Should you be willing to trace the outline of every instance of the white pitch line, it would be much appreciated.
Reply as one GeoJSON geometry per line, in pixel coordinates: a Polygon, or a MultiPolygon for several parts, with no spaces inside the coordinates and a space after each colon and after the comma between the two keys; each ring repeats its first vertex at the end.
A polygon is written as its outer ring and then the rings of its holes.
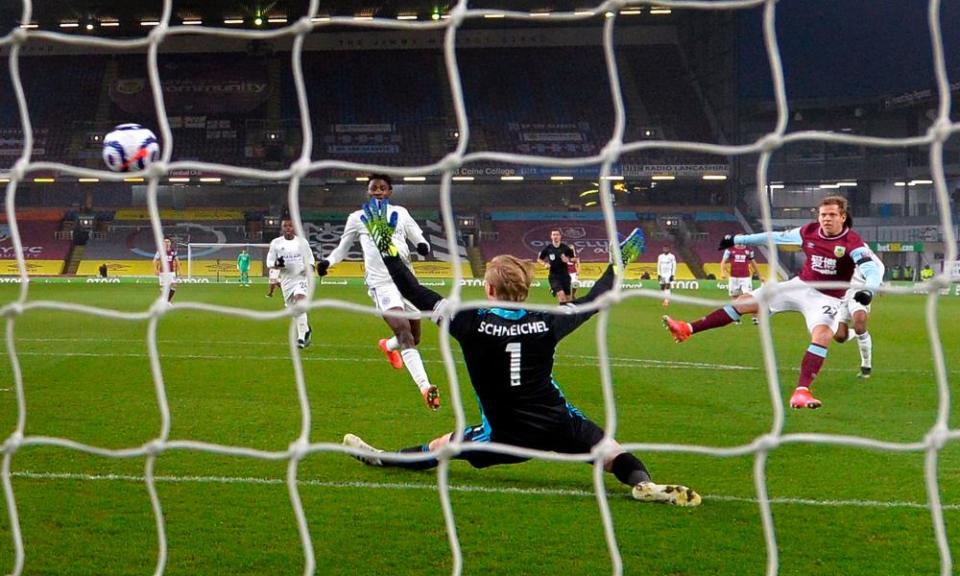
{"type": "MultiPolygon", "coordinates": [[[[650,360],[627,358],[611,358],[611,366],[621,368],[635,368],[639,367],[689,369],[730,370],[757,370],[761,368],[731,365],[650,360]]],[[[287,355],[238,355],[216,354],[182,354],[160,353],[161,360],[241,360],[262,361],[267,360],[290,361],[291,357],[287,355]]],[[[17,356],[59,357],[149,358],[148,353],[93,352],[72,352],[64,351],[50,352],[24,351],[17,351],[17,356]]],[[[373,358],[334,356],[314,356],[307,353],[301,353],[301,359],[305,362],[359,362],[380,363],[384,362],[382,357],[373,358]]],[[[561,367],[597,367],[597,362],[570,363],[564,361],[561,367]]],[[[443,360],[423,359],[424,363],[435,364],[442,364],[443,360]]]]}
{"type": "MultiPolygon", "coordinates": [[[[772,498],[769,503],[777,505],[798,505],[830,507],[892,508],[929,509],[928,504],[901,501],[849,500],[823,500],[796,498],[772,498]]],[[[574,489],[528,488],[494,487],[470,485],[454,485],[449,486],[451,492],[591,498],[595,497],[595,492],[574,489]]],[[[279,478],[214,476],[181,476],[155,475],[154,480],[159,483],[238,484],[261,485],[286,485],[287,480],[279,478]]],[[[433,484],[361,482],[339,482],[304,479],[298,479],[297,483],[302,486],[341,489],[369,489],[437,491],[438,487],[433,484]]],[[[27,471],[20,471],[10,474],[15,478],[38,480],[99,481],[113,481],[142,483],[146,481],[144,476],[114,474],[98,475],[71,473],[43,473],[27,471]]],[[[709,501],[758,504],[757,498],[703,494],[703,499],[709,501]]],[[[960,504],[944,504],[941,509],[951,511],[960,510],[960,504]]],[[[628,493],[624,492],[622,496],[629,499],[628,493]]],[[[613,493],[614,498],[620,494],[613,493]]]]}

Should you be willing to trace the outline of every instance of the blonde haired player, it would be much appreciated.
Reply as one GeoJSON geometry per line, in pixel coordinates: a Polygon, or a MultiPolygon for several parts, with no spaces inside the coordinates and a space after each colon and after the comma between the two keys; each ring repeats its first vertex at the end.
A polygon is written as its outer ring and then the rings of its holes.
{"type": "MultiPolygon", "coordinates": [[[[307,299],[307,276],[314,267],[314,258],[311,248],[305,239],[296,236],[292,220],[284,218],[281,225],[282,236],[271,241],[267,257],[267,268],[278,270],[280,287],[284,298],[284,306],[289,307],[307,299]]],[[[306,311],[295,317],[298,337],[297,346],[302,349],[310,345],[312,335],[306,311]]]]}
{"type": "Polygon", "coordinates": [[[163,243],[163,257],[166,261],[168,265],[168,272],[164,272],[161,259],[161,252],[156,252],[153,260],[155,271],[158,277],[162,292],[166,294],[168,303],[173,301],[177,288],[177,282],[180,270],[180,262],[176,251],[172,244],[171,238],[164,238],[163,243]]]}
{"type": "MultiPolygon", "coordinates": [[[[588,453],[604,439],[604,431],[568,402],[552,376],[556,348],[561,340],[597,313],[568,306],[562,314],[526,310],[520,307],[527,298],[533,274],[533,264],[509,255],[496,256],[487,268],[484,278],[486,299],[516,302],[518,307],[503,308],[495,307],[460,310],[444,321],[449,313],[443,297],[420,284],[398,256],[384,206],[377,204],[371,210],[370,230],[385,264],[401,293],[421,310],[432,313],[433,320],[440,326],[447,326],[451,336],[459,342],[483,418],[481,424],[467,427],[463,433],[464,450],[457,453],[454,458],[466,460],[475,468],[523,462],[530,458],[470,448],[493,442],[525,448],[575,454],[588,453]]],[[[604,469],[630,488],[633,498],[646,502],[662,502],[680,506],[698,506],[701,502],[700,495],[685,486],[655,484],[642,461],[614,442],[604,457],[604,469]]],[[[431,469],[439,464],[435,458],[413,462],[389,461],[355,434],[346,434],[343,440],[344,445],[366,452],[354,456],[367,465],[400,467],[410,469],[431,469]]],[[[616,279],[614,265],[610,265],[588,294],[574,304],[586,304],[613,288],[616,279]]],[[[632,260],[642,251],[643,234],[636,228],[621,245],[624,264],[632,260]]],[[[450,443],[455,433],[450,432],[423,444],[401,449],[401,453],[419,453],[435,451],[450,443]]]]}
{"type": "MultiPolygon", "coordinates": [[[[553,360],[560,341],[596,314],[596,310],[585,312],[570,306],[561,314],[528,310],[518,307],[504,308],[496,307],[460,310],[444,321],[449,312],[441,295],[421,285],[397,255],[385,206],[378,203],[371,208],[370,230],[391,276],[402,294],[421,310],[432,313],[433,321],[447,328],[460,345],[483,418],[481,424],[463,430],[463,440],[468,449],[457,453],[454,458],[465,460],[476,468],[523,462],[530,458],[468,448],[496,442],[526,448],[572,454],[589,453],[604,437],[603,430],[567,401],[553,377],[553,360]]],[[[700,495],[685,486],[655,484],[642,461],[614,442],[604,459],[603,468],[629,487],[634,498],[644,502],[663,502],[680,506],[700,505],[700,495]]],[[[522,303],[528,298],[534,265],[515,256],[501,255],[491,260],[483,279],[487,299],[522,303]]],[[[435,458],[413,462],[387,461],[382,453],[353,434],[343,436],[344,445],[365,452],[354,456],[364,464],[423,470],[436,467],[439,463],[435,458]]],[[[575,303],[582,304],[592,301],[613,287],[616,278],[614,265],[610,265],[588,294],[575,303]]],[[[433,452],[450,443],[455,433],[451,432],[424,443],[399,450],[406,453],[433,452]]],[[[643,234],[637,229],[620,246],[625,264],[641,252],[643,234]]]]}

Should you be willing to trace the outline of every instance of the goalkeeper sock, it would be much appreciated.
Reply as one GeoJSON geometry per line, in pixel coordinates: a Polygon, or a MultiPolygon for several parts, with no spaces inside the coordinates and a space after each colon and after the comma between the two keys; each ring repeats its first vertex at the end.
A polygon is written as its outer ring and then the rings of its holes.
{"type": "Polygon", "coordinates": [[[632,454],[625,452],[615,457],[611,466],[611,471],[617,478],[621,482],[630,486],[635,486],[642,482],[650,482],[651,478],[648,471],[642,462],[632,454]]]}
{"type": "Polygon", "coordinates": [[[805,387],[809,388],[816,377],[827,355],[827,348],[811,342],[803,358],[801,365],[801,372],[798,384],[798,387],[805,387]]]}
{"type": "Polygon", "coordinates": [[[398,350],[400,347],[398,337],[394,336],[386,341],[387,350],[391,351],[398,350]]]}
{"type": "Polygon", "coordinates": [[[298,315],[296,319],[298,339],[304,340],[309,329],[307,314],[303,312],[303,314],[298,315]]]}
{"type": "Polygon", "coordinates": [[[401,350],[401,354],[405,366],[419,389],[422,391],[430,386],[430,382],[425,370],[419,351],[415,348],[409,348],[401,350]]]}
{"type": "Polygon", "coordinates": [[[857,335],[858,343],[861,359],[861,366],[869,368],[872,367],[872,339],[868,331],[864,333],[857,335]]]}
{"type": "MultiPolygon", "coordinates": [[[[411,462],[396,462],[388,463],[384,460],[384,465],[414,470],[428,470],[436,467],[439,463],[436,458],[431,458],[426,460],[411,462]]],[[[427,444],[406,448],[399,450],[400,453],[419,453],[430,452],[427,444]]]]}
{"type": "Polygon", "coordinates": [[[692,332],[695,333],[715,328],[718,328],[740,320],[741,316],[732,305],[725,305],[724,307],[716,310],[704,317],[691,323],[692,332]]]}

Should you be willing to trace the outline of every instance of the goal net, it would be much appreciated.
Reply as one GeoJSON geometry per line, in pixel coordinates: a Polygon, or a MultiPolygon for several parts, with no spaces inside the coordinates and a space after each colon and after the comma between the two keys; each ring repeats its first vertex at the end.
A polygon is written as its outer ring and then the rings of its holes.
{"type": "Polygon", "coordinates": [[[256,243],[245,244],[237,243],[193,243],[185,243],[186,257],[182,264],[185,268],[184,276],[189,280],[205,280],[210,282],[239,283],[241,276],[239,259],[242,252],[246,252],[249,257],[248,266],[248,275],[250,279],[265,277],[267,272],[266,260],[269,249],[269,244],[256,243]]]}
{"type": "MultiPolygon", "coordinates": [[[[17,299],[3,307],[18,421],[3,443],[2,480],[14,553],[10,573],[20,575],[32,546],[21,536],[20,520],[34,512],[18,498],[11,466],[20,448],[41,446],[118,459],[145,459],[143,479],[156,527],[155,574],[164,574],[168,559],[168,528],[155,468],[165,451],[182,450],[287,462],[286,484],[303,555],[304,575],[340,559],[317,557],[316,538],[327,520],[303,507],[299,469],[304,458],[321,453],[358,454],[356,450],[313,437],[311,403],[321,401],[309,394],[294,329],[289,330],[301,430],[280,452],[169,437],[174,413],[165,388],[158,334],[159,320],[172,310],[185,309],[260,321],[294,318],[298,308],[265,312],[188,302],[168,306],[156,305],[135,313],[32,298],[23,246],[17,227],[17,188],[22,183],[49,170],[80,177],[120,182],[129,175],[36,161],[31,154],[35,143],[19,65],[22,47],[35,39],[100,47],[107,50],[146,48],[150,85],[159,118],[162,159],[138,175],[147,179],[147,202],[158,251],[164,237],[158,206],[158,184],[171,172],[209,171],[245,179],[289,180],[288,208],[298,236],[304,237],[300,206],[302,180],[312,171],[335,169],[363,173],[375,170],[411,177],[442,173],[438,203],[448,246],[457,246],[452,192],[458,170],[487,162],[586,169],[598,166],[599,198],[609,246],[617,246],[618,238],[611,182],[615,177],[614,165],[626,154],[649,150],[682,151],[731,157],[758,156],[756,190],[765,231],[773,230],[768,173],[771,157],[790,143],[809,142],[882,148],[926,147],[949,271],[958,259],[943,159],[944,143],[960,129],[951,119],[951,88],[945,66],[938,0],[930,0],[928,7],[938,105],[929,131],[912,138],[887,138],[818,131],[786,132],[790,112],[778,46],[776,0],[665,0],[609,1],[576,11],[549,14],[552,23],[603,17],[603,47],[615,117],[613,135],[600,152],[577,157],[468,151],[472,136],[455,49],[459,31],[468,22],[492,18],[520,21],[542,21],[543,14],[486,8],[470,8],[466,0],[453,4],[449,12],[430,21],[410,22],[321,15],[317,0],[310,1],[307,15],[274,30],[246,30],[178,25],[173,18],[173,0],[163,0],[161,18],[144,39],[111,40],[18,27],[0,38],[0,45],[7,48],[24,144],[12,168],[0,174],[6,182],[6,214],[21,281],[17,299]],[[774,84],[777,122],[770,132],[742,146],[659,139],[625,141],[625,106],[613,48],[617,22],[627,10],[659,9],[714,10],[762,9],[764,40],[774,84]],[[356,162],[317,160],[302,65],[305,37],[320,26],[445,31],[443,49],[457,125],[455,150],[429,166],[379,166],[356,162]],[[271,171],[193,161],[171,161],[174,140],[163,97],[157,57],[165,40],[174,35],[194,34],[262,40],[284,36],[292,38],[292,68],[303,129],[301,155],[282,171],[271,171]],[[137,322],[148,319],[146,339],[161,424],[159,434],[145,445],[116,449],[86,444],[66,437],[27,434],[28,405],[13,325],[24,315],[55,310],[137,322]]],[[[941,273],[922,288],[929,293],[926,320],[934,363],[938,410],[925,437],[911,441],[887,442],[864,437],[787,432],[778,368],[769,320],[761,317],[760,330],[770,405],[769,431],[740,446],[726,447],[672,443],[642,443],[618,436],[617,405],[607,341],[611,308],[629,298],[658,298],[658,293],[638,290],[625,293],[619,286],[601,302],[596,329],[606,440],[617,438],[627,450],[651,454],[683,454],[707,459],[749,455],[765,545],[767,575],[779,573],[778,529],[768,492],[767,457],[789,444],[830,445],[890,452],[912,452],[925,455],[923,483],[942,576],[954,572],[941,497],[938,458],[947,443],[960,437],[960,431],[950,428],[951,398],[936,312],[941,289],[949,287],[950,275],[941,273]]],[[[484,449],[551,462],[592,462],[594,495],[613,574],[624,573],[624,562],[603,478],[602,460],[612,446],[604,441],[590,454],[568,455],[525,450],[494,443],[484,449]]],[[[454,575],[462,573],[465,563],[457,514],[451,500],[450,463],[464,448],[461,432],[440,454],[436,482],[454,575]]],[[[458,432],[468,425],[451,338],[441,329],[438,346],[449,378],[445,383],[458,432]]],[[[452,265],[455,280],[447,298],[451,311],[487,304],[461,298],[461,268],[452,265]]],[[[226,272],[235,267],[236,246],[218,246],[213,274],[228,278],[226,272]]],[[[209,269],[198,270],[197,262],[211,260],[207,254],[187,256],[188,277],[210,277],[209,269]]],[[[364,312],[359,306],[343,301],[313,301],[311,309],[328,308],[364,312]]],[[[32,0],[23,0],[21,23],[31,23],[36,17],[32,0]]],[[[675,295],[674,300],[706,306],[713,301],[675,295]]],[[[773,269],[779,262],[772,239],[768,247],[773,269]]],[[[251,261],[262,262],[263,245],[246,245],[259,252],[251,261]]],[[[706,543],[681,542],[677,548],[710,546],[706,543]]],[[[212,247],[193,244],[187,250],[198,253],[212,247]]],[[[311,301],[317,282],[312,275],[308,283],[311,301]]],[[[741,568],[757,574],[759,566],[741,568]]],[[[612,257],[623,264],[615,249],[612,257]]],[[[706,493],[705,507],[713,502],[706,493]]]]}

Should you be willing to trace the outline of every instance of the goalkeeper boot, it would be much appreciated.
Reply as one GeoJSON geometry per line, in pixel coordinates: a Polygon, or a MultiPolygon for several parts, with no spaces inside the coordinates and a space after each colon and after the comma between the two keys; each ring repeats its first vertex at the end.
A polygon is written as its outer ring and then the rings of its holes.
{"type": "Polygon", "coordinates": [[[428,408],[434,411],[440,409],[440,397],[438,389],[434,384],[421,389],[421,393],[428,408]]]}
{"type": "MultiPolygon", "coordinates": [[[[367,451],[373,454],[381,453],[384,451],[374,448],[355,435],[348,433],[343,438],[342,445],[360,450],[367,451]]],[[[372,466],[383,466],[383,462],[380,458],[373,455],[357,455],[351,454],[354,458],[367,465],[372,466]]]]}
{"type": "Polygon", "coordinates": [[[637,500],[645,502],[658,502],[685,507],[692,507],[699,506],[702,500],[700,495],[695,491],[687,487],[680,485],[660,485],[653,482],[641,482],[632,488],[632,497],[637,500]]]}
{"type": "Polygon", "coordinates": [[[669,316],[665,315],[661,318],[666,329],[670,331],[675,341],[679,343],[688,339],[693,334],[691,325],[687,322],[675,320],[669,316]]]}
{"type": "Polygon", "coordinates": [[[815,398],[814,398],[808,387],[797,387],[791,397],[790,402],[790,407],[796,409],[806,408],[811,409],[819,409],[822,405],[821,401],[815,398]]]}
{"type": "Polygon", "coordinates": [[[860,366],[860,371],[857,377],[861,379],[868,379],[871,377],[872,369],[871,367],[860,366]]]}
{"type": "Polygon", "coordinates": [[[311,345],[312,341],[312,329],[308,327],[308,329],[306,333],[305,332],[304,343],[304,347],[308,347],[311,345]]]}
{"type": "Polygon", "coordinates": [[[385,355],[391,365],[395,369],[399,369],[403,368],[403,361],[399,350],[389,350],[387,345],[388,339],[380,339],[378,343],[379,347],[385,355]]]}

